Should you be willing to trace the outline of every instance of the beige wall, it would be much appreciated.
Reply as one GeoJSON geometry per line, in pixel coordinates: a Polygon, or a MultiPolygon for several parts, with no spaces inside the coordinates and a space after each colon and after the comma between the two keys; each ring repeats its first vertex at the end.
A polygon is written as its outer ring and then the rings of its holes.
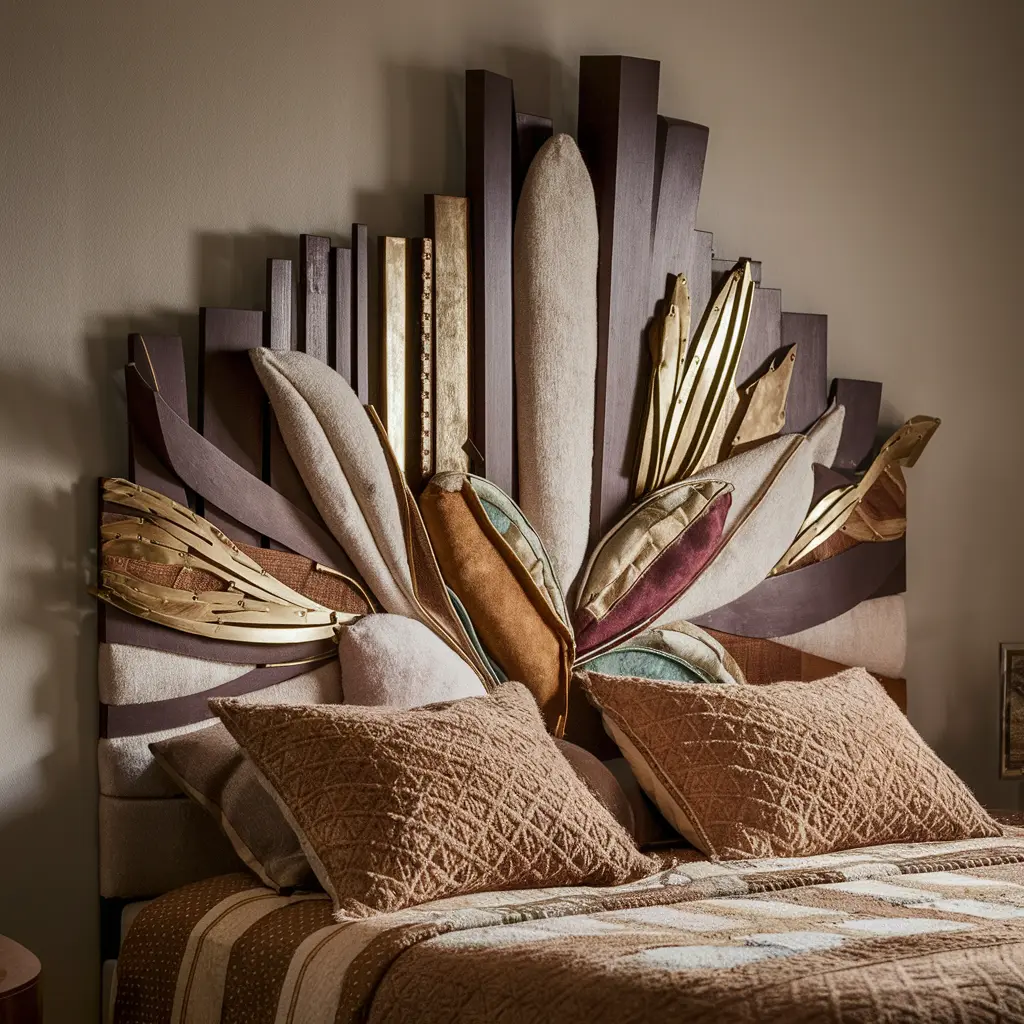
{"type": "Polygon", "coordinates": [[[717,232],[719,253],[762,258],[766,283],[783,287],[787,309],[828,312],[833,373],[882,379],[889,419],[926,411],[945,423],[912,478],[909,611],[911,715],[925,735],[985,798],[1015,805],[1018,789],[996,781],[997,643],[1024,638],[1024,555],[1019,508],[1024,500],[1019,299],[1020,255],[1024,4],[1008,2],[860,2],[577,0],[331,3],[312,0],[3,2],[0,30],[0,189],[0,536],[0,930],[26,941],[43,955],[53,1021],[87,1020],[96,994],[93,607],[85,592],[94,522],[94,478],[124,469],[123,411],[117,370],[127,328],[180,332],[193,341],[198,304],[259,304],[264,255],[287,255],[299,230],[343,233],[354,218],[369,221],[371,233],[420,231],[421,192],[461,189],[460,71],[479,65],[515,75],[521,104],[573,127],[576,60],[580,52],[626,52],[662,60],[662,110],[713,128],[699,225],[717,232]]]}

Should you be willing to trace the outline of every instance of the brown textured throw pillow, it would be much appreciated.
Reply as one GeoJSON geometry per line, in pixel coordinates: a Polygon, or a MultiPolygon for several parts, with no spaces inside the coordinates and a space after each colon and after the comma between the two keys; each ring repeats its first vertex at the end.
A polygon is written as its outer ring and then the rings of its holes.
{"type": "Polygon", "coordinates": [[[150,744],[155,759],[179,787],[217,820],[238,856],[268,886],[277,890],[318,886],[316,878],[294,832],[261,782],[257,771],[223,724],[217,723],[209,727],[150,744]]]}
{"type": "Polygon", "coordinates": [[[480,891],[584,884],[613,885],[656,871],[656,863],[641,855],[628,835],[578,777],[547,734],[535,701],[523,685],[507,682],[488,695],[412,709],[326,705],[258,705],[229,698],[209,703],[257,766],[295,830],[320,881],[333,898],[338,918],[364,917],[446,897],[480,891]]]}
{"type": "Polygon", "coordinates": [[[722,859],[813,855],[862,846],[902,842],[948,841],[1001,835],[1001,830],[952,771],[931,751],[875,679],[862,669],[851,669],[821,681],[728,687],[583,674],[583,685],[642,785],[669,821],[701,851],[722,859]]]}

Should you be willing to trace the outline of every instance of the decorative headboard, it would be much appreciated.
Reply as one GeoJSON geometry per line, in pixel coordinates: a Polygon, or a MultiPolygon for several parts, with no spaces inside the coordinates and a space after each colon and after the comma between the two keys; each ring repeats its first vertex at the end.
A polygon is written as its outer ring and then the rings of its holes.
{"type": "MultiPolygon", "coordinates": [[[[511,80],[483,70],[466,72],[466,197],[426,196],[424,239],[381,237],[373,267],[366,225],[352,225],[346,246],[322,236],[301,235],[299,261],[268,259],[265,310],[200,309],[197,424],[190,424],[183,347],[179,337],[129,336],[126,384],[130,430],[129,481],[105,481],[102,525],[100,648],[101,887],[106,898],[139,898],[238,865],[212,818],[177,792],[151,761],[148,742],[207,722],[209,696],[255,693],[279,699],[338,700],[341,694],[333,630],[348,617],[385,607],[318,511],[284,441],[248,351],[303,352],[333,368],[378,415],[411,529],[423,531],[414,498],[437,473],[473,473],[514,499],[550,548],[569,605],[583,589],[582,558],[639,502],[691,480],[716,480],[725,465],[737,521],[709,557],[722,579],[700,591],[707,570],[643,622],[657,627],[672,612],[713,634],[752,682],[821,677],[840,665],[865,665],[902,704],[905,639],[905,490],[900,466],[912,464],[938,422],[917,418],[876,450],[881,383],[827,378],[827,317],[784,310],[780,290],[763,286],[760,263],[716,258],[711,234],[695,227],[709,129],[658,114],[658,63],[632,57],[581,58],[578,144],[584,180],[572,180],[576,145],[540,116],[516,111],[511,80]],[[751,524],[781,522],[774,484],[797,465],[796,451],[806,462],[797,519],[777,550],[751,524]],[[262,573],[281,583],[296,602],[257,622],[267,591],[251,581],[262,573]],[[544,302],[561,304],[584,325],[579,337],[548,334],[544,302]],[[548,190],[529,173],[542,152],[569,176],[548,190]],[[556,433],[569,420],[587,425],[571,466],[558,468],[570,445],[556,433]],[[549,504],[560,500],[563,520],[577,519],[575,545],[560,542],[549,504]],[[157,533],[177,553],[159,565],[143,556],[157,533]],[[371,275],[380,297],[379,341],[369,321],[371,275]],[[580,217],[561,203],[581,196],[580,217]],[[716,605],[707,593],[732,595],[716,605]]],[[[578,663],[597,653],[569,643],[578,663]]],[[[569,693],[568,736],[576,713],[569,693]]]]}

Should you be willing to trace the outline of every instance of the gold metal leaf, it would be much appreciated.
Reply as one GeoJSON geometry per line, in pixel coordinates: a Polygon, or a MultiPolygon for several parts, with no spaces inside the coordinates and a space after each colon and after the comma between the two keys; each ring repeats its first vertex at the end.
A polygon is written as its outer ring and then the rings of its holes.
{"type": "Polygon", "coordinates": [[[796,346],[791,346],[765,372],[744,390],[740,400],[740,406],[743,410],[742,417],[731,442],[729,455],[735,455],[763,441],[779,435],[785,425],[787,401],[797,354],[796,346]]]}
{"type": "Polygon", "coordinates": [[[206,520],[160,493],[119,478],[103,480],[103,501],[141,514],[103,523],[101,530],[103,556],[139,560],[161,565],[178,565],[207,573],[227,583],[227,589],[198,592],[166,586],[106,568],[101,574],[101,586],[93,591],[97,597],[132,614],[186,632],[229,640],[260,643],[291,643],[333,638],[339,625],[358,619],[357,615],[334,611],[296,592],[272,576],[206,520]]]}
{"type": "Polygon", "coordinates": [[[885,442],[869,468],[857,483],[829,492],[811,508],[795,540],[773,570],[772,576],[784,572],[845,526],[855,509],[879,478],[892,466],[913,466],[940,424],[938,418],[919,416],[910,419],[885,442]]]}
{"type": "Polygon", "coordinates": [[[653,323],[650,335],[652,375],[648,390],[647,412],[641,436],[634,493],[637,498],[689,476],[699,469],[719,461],[725,433],[739,402],[734,383],[748,324],[755,285],[748,260],[729,274],[714,298],[692,343],[687,344],[690,326],[690,300],[684,277],[676,278],[672,299],[653,323]]]}

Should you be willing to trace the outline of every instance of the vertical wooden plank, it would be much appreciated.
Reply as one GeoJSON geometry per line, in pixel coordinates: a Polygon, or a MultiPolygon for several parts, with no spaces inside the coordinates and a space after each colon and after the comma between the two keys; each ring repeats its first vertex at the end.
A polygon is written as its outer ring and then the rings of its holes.
{"type": "MultiPolygon", "coordinates": [[[[185,420],[189,420],[186,376],[182,343],[179,337],[130,334],[128,338],[128,359],[136,364],[142,377],[157,390],[168,404],[185,420]]],[[[129,480],[157,491],[185,506],[189,504],[185,488],[169,469],[163,465],[129,423],[129,480]]]]}
{"type": "Polygon", "coordinates": [[[600,234],[600,257],[598,277],[598,353],[592,513],[592,535],[596,539],[620,516],[630,499],[630,478],[640,411],[641,379],[645,349],[644,330],[652,311],[648,307],[650,289],[651,233],[659,71],[659,62],[620,56],[597,56],[580,58],[578,142],[595,186],[600,234]]]}
{"type": "Polygon", "coordinates": [[[471,248],[471,370],[470,437],[483,458],[484,475],[509,495],[513,493],[513,454],[514,446],[512,306],[512,223],[514,100],[511,80],[487,70],[466,71],[466,185],[469,209],[471,248]]]}
{"type": "Polygon", "coordinates": [[[368,297],[369,277],[367,228],[365,224],[353,224],[351,241],[352,283],[351,294],[352,310],[352,376],[350,383],[363,405],[371,403],[369,373],[369,354],[368,297]]]}
{"type": "Polygon", "coordinates": [[[782,317],[782,344],[786,347],[796,344],[796,358],[787,403],[784,433],[802,433],[807,431],[824,411],[827,405],[827,317],[823,315],[783,312],[782,317]]]}
{"type": "Polygon", "coordinates": [[[434,239],[434,444],[436,472],[467,472],[471,468],[466,448],[469,437],[469,248],[467,199],[429,194],[426,198],[427,233],[434,239]]]}
{"type": "Polygon", "coordinates": [[[550,118],[528,113],[516,112],[515,121],[516,161],[514,187],[514,204],[518,204],[518,199],[526,174],[533,159],[541,147],[553,134],[552,122],[550,118]]]}
{"type": "Polygon", "coordinates": [[[420,316],[418,450],[419,454],[418,479],[409,483],[418,490],[434,475],[434,411],[433,398],[434,376],[434,271],[433,240],[425,237],[422,241],[420,268],[420,316]]]}
{"type": "Polygon", "coordinates": [[[330,238],[304,234],[300,238],[299,286],[298,293],[298,348],[324,362],[328,361],[328,340],[329,326],[328,313],[330,238]]]}
{"type": "MultiPolygon", "coordinates": [[[[248,350],[262,345],[264,329],[263,312],[203,307],[200,311],[199,431],[234,461],[253,474],[260,476],[263,470],[263,434],[262,419],[264,393],[247,354],[248,350]]],[[[260,535],[207,504],[204,515],[233,540],[254,544],[260,544],[260,535]]]]}
{"type": "Polygon", "coordinates": [[[713,233],[695,230],[693,240],[693,246],[689,273],[687,279],[690,285],[691,305],[691,337],[694,335],[704,316],[710,303],[712,287],[713,233]]]}
{"type": "Polygon", "coordinates": [[[696,218],[709,133],[708,127],[659,115],[657,122],[652,220],[652,250],[649,310],[653,311],[657,302],[665,298],[668,293],[670,279],[681,273],[689,276],[693,255],[696,218]]]}
{"type": "Polygon", "coordinates": [[[352,267],[351,250],[345,246],[331,249],[331,271],[330,275],[331,305],[330,363],[351,385],[352,381],[352,267]]]}
{"type": "MultiPolygon", "coordinates": [[[[318,515],[285,444],[269,403],[264,396],[262,409],[264,426],[262,479],[294,503],[304,512],[320,521],[318,515]]],[[[290,351],[293,347],[295,293],[292,260],[268,259],[267,264],[267,310],[265,318],[264,344],[276,351],[290,351]]],[[[275,541],[269,541],[270,547],[280,547],[275,541]]]]}
{"type": "Polygon", "coordinates": [[[409,317],[408,304],[408,239],[388,236],[380,239],[381,273],[381,292],[380,409],[381,419],[399,466],[406,466],[407,400],[406,383],[408,355],[407,330],[409,317]]]}
{"type": "Polygon", "coordinates": [[[833,397],[845,408],[844,425],[837,455],[833,465],[836,470],[855,470],[864,468],[873,451],[881,402],[882,386],[880,382],[849,379],[836,379],[833,384],[833,397]]]}
{"type": "Polygon", "coordinates": [[[278,351],[286,351],[292,348],[294,292],[292,261],[281,259],[267,259],[267,277],[266,300],[267,304],[265,344],[272,349],[278,351]]]}
{"type": "MultiPolygon", "coordinates": [[[[744,387],[763,372],[778,352],[782,344],[781,331],[781,290],[757,287],[754,292],[747,332],[744,341],[736,377],[738,387],[744,387]]],[[[797,364],[801,357],[797,352],[797,364]]]]}

